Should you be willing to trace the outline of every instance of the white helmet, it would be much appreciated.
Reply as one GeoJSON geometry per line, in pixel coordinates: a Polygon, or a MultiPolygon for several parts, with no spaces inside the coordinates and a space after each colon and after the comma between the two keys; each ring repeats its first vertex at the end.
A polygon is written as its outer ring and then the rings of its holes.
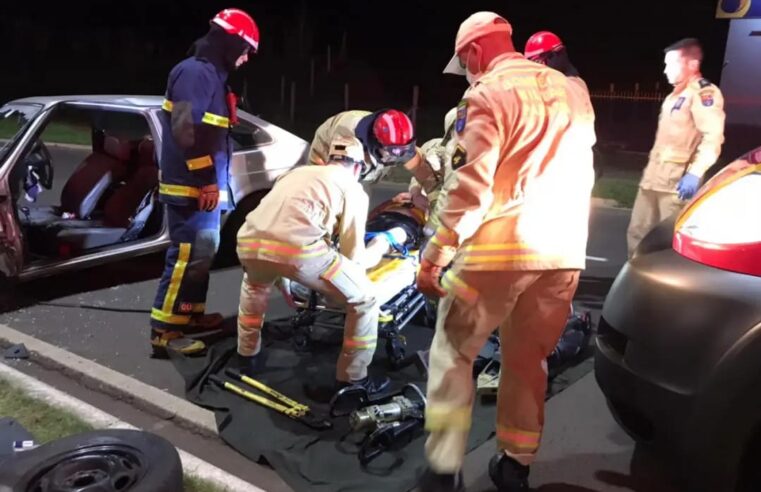
{"type": "Polygon", "coordinates": [[[365,160],[365,154],[363,146],[360,140],[355,137],[343,137],[339,136],[334,138],[331,144],[328,160],[329,163],[354,164],[363,164],[365,160]]]}

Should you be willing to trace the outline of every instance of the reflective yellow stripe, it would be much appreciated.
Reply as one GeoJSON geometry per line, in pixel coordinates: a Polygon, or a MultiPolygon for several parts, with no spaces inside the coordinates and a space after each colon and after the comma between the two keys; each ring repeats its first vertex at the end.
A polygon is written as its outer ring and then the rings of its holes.
{"type": "Polygon", "coordinates": [[[318,241],[309,245],[303,246],[299,246],[279,241],[252,238],[250,239],[241,239],[238,241],[237,252],[245,256],[246,251],[254,253],[260,252],[290,258],[310,258],[319,256],[325,254],[329,249],[327,244],[323,241],[318,241]]]}
{"type": "Polygon", "coordinates": [[[189,186],[168,184],[162,183],[161,182],[159,190],[160,194],[174,196],[197,198],[200,196],[200,192],[197,188],[189,186]]]}
{"type": "Polygon", "coordinates": [[[159,321],[164,323],[178,325],[184,325],[189,324],[191,317],[187,315],[176,315],[170,312],[166,312],[159,310],[153,307],[151,313],[151,318],[159,321]]]}
{"type": "Polygon", "coordinates": [[[263,315],[256,315],[250,314],[248,315],[239,313],[238,318],[238,322],[246,327],[260,327],[263,325],[264,317],[263,315]]]}
{"type": "Polygon", "coordinates": [[[469,302],[475,302],[479,296],[478,291],[472,288],[454,274],[452,270],[448,270],[444,275],[442,279],[442,287],[449,292],[462,299],[469,302]]]}
{"type": "MultiPolygon", "coordinates": [[[[208,124],[224,128],[229,128],[229,118],[211,113],[205,112],[202,118],[202,122],[208,124]]],[[[173,107],[173,102],[165,99],[162,104],[162,109],[172,113],[173,107]]]]}
{"type": "Polygon", "coordinates": [[[372,335],[360,336],[353,337],[346,339],[344,339],[343,344],[345,348],[368,349],[375,348],[377,341],[377,335],[373,334],[372,335]]]}
{"type": "Polygon", "coordinates": [[[521,430],[513,427],[505,427],[497,424],[497,441],[507,448],[523,451],[535,451],[539,447],[541,436],[539,432],[521,430]]]}
{"type": "Polygon", "coordinates": [[[395,319],[394,315],[389,313],[390,314],[384,314],[379,316],[379,320],[378,318],[379,323],[386,323],[391,322],[395,319]]]}
{"type": "Polygon", "coordinates": [[[175,264],[172,274],[169,286],[168,286],[163,305],[162,310],[164,314],[171,313],[173,309],[186,267],[190,257],[191,249],[191,243],[180,243],[178,258],[175,264]]]}
{"type": "Polygon", "coordinates": [[[203,115],[202,122],[211,125],[224,128],[229,128],[229,118],[222,116],[213,114],[208,112],[203,115]]]}
{"type": "Polygon", "coordinates": [[[335,260],[331,264],[327,271],[321,276],[327,280],[331,280],[340,272],[341,260],[341,256],[336,256],[335,260]]]}
{"type": "Polygon", "coordinates": [[[187,160],[186,164],[189,170],[192,171],[208,168],[213,166],[213,161],[210,155],[206,155],[198,158],[187,160]]]}
{"type": "Polygon", "coordinates": [[[425,429],[429,431],[438,431],[453,430],[468,431],[471,426],[471,406],[456,408],[429,404],[425,412],[425,429]]]}
{"type": "Polygon", "coordinates": [[[436,231],[432,239],[432,242],[441,247],[454,245],[457,241],[458,235],[453,231],[443,226],[439,226],[436,231]]]}

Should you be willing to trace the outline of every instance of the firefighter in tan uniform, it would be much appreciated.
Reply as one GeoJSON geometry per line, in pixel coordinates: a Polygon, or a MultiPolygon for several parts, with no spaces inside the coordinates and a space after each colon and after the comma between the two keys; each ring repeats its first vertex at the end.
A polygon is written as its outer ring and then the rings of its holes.
{"type": "Polygon", "coordinates": [[[568,78],[557,71],[525,59],[512,45],[510,24],[503,18],[491,12],[478,12],[464,21],[456,34],[455,55],[445,71],[466,75],[471,85],[458,108],[451,179],[447,181],[437,231],[426,248],[417,281],[419,289],[428,296],[441,297],[435,336],[431,346],[426,426],[430,434],[425,446],[429,467],[418,484],[423,492],[463,490],[461,472],[474,401],[473,360],[497,325],[502,343],[502,363],[498,400],[497,439],[500,450],[489,464],[490,475],[500,491],[527,491],[528,468],[538,449],[542,430],[547,374],[546,360],[562,333],[584,261],[593,173],[594,116],[587,99],[569,85],[568,78]],[[440,280],[443,267],[452,266],[440,280]]]}
{"type": "Polygon", "coordinates": [[[241,288],[238,322],[238,354],[243,366],[255,369],[259,364],[261,345],[261,331],[271,289],[278,278],[288,278],[323,294],[344,308],[346,313],[343,347],[337,365],[336,378],[339,385],[361,384],[372,394],[381,391],[390,383],[387,377],[369,377],[367,369],[376,348],[379,307],[363,266],[365,251],[364,236],[369,200],[359,181],[370,169],[365,166],[362,145],[355,137],[339,138],[334,143],[325,166],[299,166],[282,176],[256,209],[249,213],[237,236],[237,252],[245,272],[241,288]],[[335,232],[338,238],[340,250],[333,248],[330,241],[335,232]]]}
{"type": "Polygon", "coordinates": [[[367,182],[373,182],[382,178],[384,169],[389,166],[408,163],[416,166],[419,160],[412,122],[406,114],[398,110],[389,109],[372,112],[360,110],[344,111],[328,119],[319,126],[315,133],[309,152],[309,163],[315,165],[322,165],[326,163],[331,143],[337,137],[350,137],[359,139],[365,149],[365,163],[373,169],[363,180],[367,182]]]}
{"type": "Polygon", "coordinates": [[[627,233],[628,254],[630,258],[640,242],[653,227],[676,212],[696,193],[703,175],[718,159],[724,139],[725,116],[721,90],[701,76],[702,49],[696,39],[685,39],[665,49],[665,73],[674,90],[666,98],[662,104],[655,141],[640,183],[627,233]]]}

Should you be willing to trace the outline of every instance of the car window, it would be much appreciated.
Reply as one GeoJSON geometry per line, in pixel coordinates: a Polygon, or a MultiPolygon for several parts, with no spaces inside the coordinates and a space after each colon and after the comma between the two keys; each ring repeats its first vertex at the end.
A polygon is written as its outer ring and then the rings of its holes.
{"type": "Polygon", "coordinates": [[[249,121],[240,119],[237,125],[235,125],[231,131],[231,135],[233,142],[233,150],[236,151],[248,150],[272,143],[274,139],[264,129],[249,121]]]}
{"type": "Polygon", "coordinates": [[[4,159],[6,155],[23,133],[25,129],[33,118],[42,110],[43,106],[39,104],[6,104],[0,108],[0,160],[4,159]]]}

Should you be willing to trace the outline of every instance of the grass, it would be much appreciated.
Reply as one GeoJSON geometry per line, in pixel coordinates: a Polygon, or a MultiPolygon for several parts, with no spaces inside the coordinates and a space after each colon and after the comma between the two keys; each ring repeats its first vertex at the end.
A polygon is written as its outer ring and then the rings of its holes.
{"type": "Polygon", "coordinates": [[[605,199],[611,199],[616,201],[619,207],[632,208],[637,193],[639,181],[639,175],[635,178],[619,177],[610,177],[602,176],[593,187],[592,196],[605,199]]]}
{"type": "MultiPolygon", "coordinates": [[[[42,135],[42,140],[47,144],[52,143],[82,145],[90,146],[92,141],[90,127],[85,125],[76,125],[69,123],[51,121],[45,129],[42,135]]],[[[18,128],[15,121],[0,120],[0,139],[9,139],[17,132],[18,128]]]]}
{"type": "MultiPolygon", "coordinates": [[[[28,396],[21,390],[4,380],[0,378],[0,417],[11,417],[15,419],[34,436],[37,443],[41,444],[59,439],[74,434],[95,430],[92,426],[70,413],[28,396]]],[[[194,476],[184,475],[184,492],[223,492],[227,489],[222,489],[194,476]]]]}
{"type": "MultiPolygon", "coordinates": [[[[638,174],[632,174],[631,177],[626,175],[612,176],[607,176],[603,175],[596,183],[592,191],[592,196],[599,198],[616,200],[618,207],[632,208],[636,196],[640,175],[638,174]]],[[[408,184],[412,175],[407,170],[400,166],[391,169],[382,182],[401,183],[408,184]]]]}

